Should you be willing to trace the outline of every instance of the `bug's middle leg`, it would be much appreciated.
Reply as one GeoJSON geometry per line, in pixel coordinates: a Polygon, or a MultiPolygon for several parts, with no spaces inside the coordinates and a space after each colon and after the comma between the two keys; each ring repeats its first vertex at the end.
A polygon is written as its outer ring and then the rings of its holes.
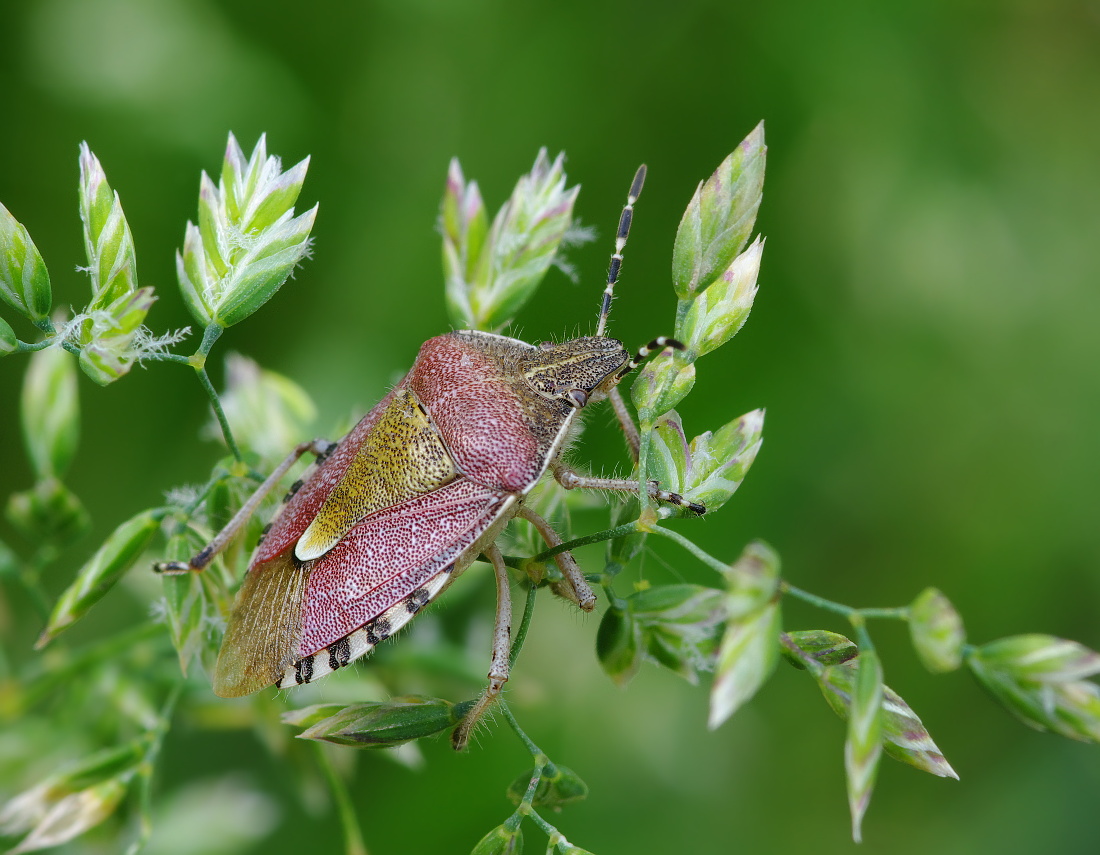
{"type": "MultiPolygon", "coordinates": [[[[560,465],[553,470],[556,480],[567,489],[592,489],[639,494],[639,485],[637,480],[604,478],[582,475],[571,469],[560,465]]],[[[661,489],[657,481],[649,481],[648,486],[648,495],[657,501],[669,503],[700,515],[706,513],[706,507],[698,503],[688,501],[680,494],[661,489]]]]}
{"type": "Polygon", "coordinates": [[[488,685],[485,691],[455,729],[452,735],[452,745],[457,750],[464,750],[467,746],[473,729],[499,695],[510,675],[510,630],[512,611],[508,572],[499,548],[493,543],[483,552],[493,566],[497,587],[497,603],[493,639],[492,657],[488,674],[488,685]]]}

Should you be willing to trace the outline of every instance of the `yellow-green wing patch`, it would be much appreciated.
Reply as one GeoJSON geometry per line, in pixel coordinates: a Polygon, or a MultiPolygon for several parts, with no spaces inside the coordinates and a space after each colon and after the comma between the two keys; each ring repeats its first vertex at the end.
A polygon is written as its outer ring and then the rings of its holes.
{"type": "Polygon", "coordinates": [[[295,553],[299,560],[306,561],[321,557],[335,546],[353,526],[369,514],[431,491],[452,482],[457,475],[455,462],[424,408],[411,390],[406,389],[394,395],[389,405],[366,437],[341,480],[332,491],[297,543],[295,553]]]}

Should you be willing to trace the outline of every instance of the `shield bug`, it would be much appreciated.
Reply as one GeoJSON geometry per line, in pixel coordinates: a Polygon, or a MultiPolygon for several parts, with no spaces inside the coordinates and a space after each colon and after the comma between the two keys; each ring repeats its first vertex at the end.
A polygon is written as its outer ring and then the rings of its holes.
{"type": "MultiPolygon", "coordinates": [[[[638,481],[585,477],[565,467],[559,458],[575,432],[578,415],[590,404],[609,397],[633,449],[637,450],[637,431],[615,386],[653,351],[682,345],[659,337],[633,355],[605,331],[633,213],[645,176],[644,165],[636,174],[621,215],[595,335],[536,345],[494,333],[459,330],[425,341],[408,375],[337,444],[316,440],[295,449],[206,548],[188,562],[158,565],[162,572],[200,571],[234,536],[304,452],[313,452],[318,460],[295,485],[255,551],[232,612],[216,666],[213,691],[224,698],[245,695],[271,685],[284,687],[307,683],[349,664],[406,624],[482,554],[494,568],[498,597],[488,689],[455,732],[456,748],[465,745],[470,729],[508,680],[511,606],[506,565],[494,541],[508,522],[516,516],[529,520],[551,547],[563,542],[553,528],[525,504],[531,491],[549,472],[565,487],[637,492],[638,481]]],[[[563,593],[585,611],[592,610],[596,598],[572,556],[563,551],[554,557],[564,576],[563,593]]],[[[650,484],[649,495],[702,513],[705,509],[650,484]]]]}

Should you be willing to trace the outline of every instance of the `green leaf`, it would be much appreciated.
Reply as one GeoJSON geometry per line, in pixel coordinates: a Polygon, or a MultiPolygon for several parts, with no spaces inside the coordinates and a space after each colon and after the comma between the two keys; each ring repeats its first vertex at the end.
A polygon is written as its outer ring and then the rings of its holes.
{"type": "Polygon", "coordinates": [[[766,149],[762,122],[745,139],[723,162],[709,179],[698,188],[683,216],[676,235],[673,257],[673,280],[677,295],[683,300],[690,299],[697,290],[715,281],[742,249],[751,235],[762,194],[766,149]]]}
{"type": "Polygon", "coordinates": [[[6,510],[6,516],[13,526],[29,541],[46,541],[62,546],[72,543],[87,532],[91,525],[90,517],[77,496],[57,479],[51,477],[38,481],[30,490],[11,494],[6,510]]]}
{"type": "Polygon", "coordinates": [[[937,588],[926,588],[909,607],[910,615],[909,624],[912,643],[925,667],[933,673],[945,673],[956,669],[961,665],[965,634],[961,618],[950,602],[937,588]]]}
{"type": "Polygon", "coordinates": [[[0,204],[0,299],[31,321],[42,321],[48,317],[52,304],[52,292],[47,268],[27,229],[13,217],[6,207],[0,204]]]}
{"type": "Polygon", "coordinates": [[[490,831],[477,843],[470,855],[521,855],[523,848],[523,837],[518,824],[511,828],[511,824],[506,822],[490,831]]]}

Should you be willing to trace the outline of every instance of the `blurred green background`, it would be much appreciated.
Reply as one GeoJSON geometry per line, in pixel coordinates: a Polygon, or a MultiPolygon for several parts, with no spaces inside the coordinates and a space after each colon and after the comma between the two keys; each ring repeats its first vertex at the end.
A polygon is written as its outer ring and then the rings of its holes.
{"type": "MultiPolygon", "coordinates": [[[[1092,0],[877,2],[578,2],[203,2],[199,0],[42,0],[5,4],[0,65],[0,199],[30,230],[51,269],[57,304],[82,305],[87,285],[72,268],[83,261],[76,205],[77,143],[87,139],[123,200],[137,246],[141,283],[157,285],[161,298],[148,319],[157,331],[190,323],[175,291],[173,254],[195,209],[199,170],[217,172],[228,130],[249,150],[262,131],[286,165],[313,156],[301,206],[321,201],[314,257],[264,310],[227,334],[225,344],[304,384],[320,406],[319,432],[368,408],[409,365],[421,341],[446,329],[436,218],[448,160],[456,154],[495,210],[541,146],[567,151],[569,178],[584,185],[576,210],[602,237],[571,255],[582,282],[553,273],[514,329],[531,341],[591,330],[618,210],[637,163],[649,164],[611,331],[631,347],[671,329],[670,257],[675,225],[694,188],[761,118],[766,122],[770,161],[758,228],[768,238],[756,307],[740,336],[699,364],[700,382],[681,410],[690,434],[767,406],[766,444],[742,490],[718,517],[680,527],[725,560],[756,536],[776,546],[793,583],[852,605],[901,605],[932,583],[956,602],[976,643],[1024,631],[1050,632],[1100,647],[1100,551],[1095,484],[1100,468],[1100,204],[1100,4],[1092,0]]],[[[594,794],[555,820],[573,841],[595,852],[851,852],[842,761],[843,728],[806,677],[783,665],[756,700],[716,733],[705,731],[706,693],[650,666],[623,692],[604,678],[591,650],[597,621],[545,602],[510,690],[515,707],[536,742],[587,780],[594,794]]],[[[914,660],[901,625],[877,628],[887,680],[919,713],[963,780],[941,781],[885,760],[864,830],[863,853],[1094,853],[1100,850],[1100,761],[1094,749],[1023,728],[962,674],[931,678],[914,660]]],[[[70,552],[73,569],[111,528],[177,484],[202,480],[220,449],[197,438],[207,407],[189,372],[161,364],[101,390],[82,380],[83,446],[68,481],[95,513],[95,534],[70,552]]],[[[372,852],[463,852],[510,811],[502,789],[529,761],[501,722],[465,757],[431,742],[421,772],[362,757],[353,792],[372,852]]],[[[216,803],[226,788],[250,791],[221,850],[196,831],[215,822],[165,824],[156,852],[338,852],[334,817],[296,806],[292,770],[274,764],[249,732],[216,735],[184,727],[167,742],[161,781],[162,804],[216,803]]],[[[0,362],[0,485],[5,495],[30,484],[14,407],[25,359],[0,362]]],[[[577,456],[606,472],[626,462],[609,414],[596,413],[577,456]]],[[[662,548],[645,565],[653,577],[716,582],[684,552],[662,548]]],[[[787,627],[845,629],[823,615],[790,603],[787,627]]],[[[491,610],[491,587],[475,569],[476,607],[491,610]]]]}

